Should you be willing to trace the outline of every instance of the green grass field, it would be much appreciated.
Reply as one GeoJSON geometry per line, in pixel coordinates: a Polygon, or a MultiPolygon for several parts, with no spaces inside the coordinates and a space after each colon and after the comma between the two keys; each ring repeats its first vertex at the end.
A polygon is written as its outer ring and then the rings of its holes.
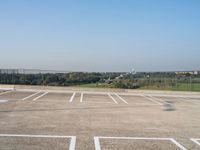
{"type": "Polygon", "coordinates": [[[94,88],[113,88],[115,87],[111,84],[103,83],[91,83],[89,84],[85,84],[77,85],[79,87],[94,88]]]}
{"type": "MultiPolygon", "coordinates": [[[[184,83],[179,83],[175,86],[158,86],[156,85],[144,86],[137,89],[153,90],[162,90],[177,91],[200,91],[200,83],[190,83],[192,84],[184,83]]],[[[105,83],[93,83],[89,84],[85,84],[77,85],[79,87],[94,88],[115,88],[114,85],[105,83]]]]}
{"type": "Polygon", "coordinates": [[[146,86],[139,88],[142,89],[157,90],[163,90],[178,91],[200,91],[200,83],[190,83],[192,84],[184,83],[179,83],[175,86],[146,86]]]}

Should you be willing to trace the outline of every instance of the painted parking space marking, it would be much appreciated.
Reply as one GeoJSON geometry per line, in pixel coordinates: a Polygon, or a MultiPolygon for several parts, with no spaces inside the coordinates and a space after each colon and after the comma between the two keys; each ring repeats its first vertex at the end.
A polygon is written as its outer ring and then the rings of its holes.
{"type": "Polygon", "coordinates": [[[99,137],[94,137],[95,150],[101,150],[100,139],[99,137]]]}
{"type": "Polygon", "coordinates": [[[82,104],[83,100],[83,97],[84,93],[82,92],[81,94],[80,101],[82,104]]]}
{"type": "Polygon", "coordinates": [[[93,103],[106,104],[106,103],[109,104],[113,104],[113,102],[107,102],[95,101],[88,101],[87,99],[87,103],[93,103]]]}
{"type": "Polygon", "coordinates": [[[122,98],[122,97],[115,93],[115,97],[116,96],[122,101],[127,104],[128,104],[128,102],[122,98]]]}
{"type": "MultiPolygon", "coordinates": [[[[157,98],[150,95],[147,96],[143,95],[143,97],[155,103],[155,104],[162,105],[164,105],[160,102],[158,101],[161,101],[157,99],[157,98]]],[[[163,102],[164,102],[164,101],[163,100],[163,102]]]]}
{"type": "Polygon", "coordinates": [[[0,137],[20,137],[35,138],[64,138],[69,139],[67,138],[71,139],[70,141],[69,150],[75,150],[76,140],[76,136],[68,136],[54,135],[32,135],[18,134],[0,134],[0,137]]]}
{"type": "Polygon", "coordinates": [[[107,137],[99,136],[95,136],[94,138],[95,150],[101,150],[100,138],[101,139],[112,139],[127,140],[150,140],[165,141],[170,141],[174,144],[180,149],[183,150],[187,150],[184,146],[177,142],[175,139],[171,138],[156,138],[152,137],[154,138],[144,137],[107,137]]]}
{"type": "Polygon", "coordinates": [[[41,95],[33,99],[33,101],[35,101],[49,93],[50,92],[46,92],[41,95]]]}
{"type": "Polygon", "coordinates": [[[69,101],[70,102],[72,102],[73,101],[76,94],[76,92],[74,92],[69,101]]]}
{"type": "MultiPolygon", "coordinates": [[[[84,91],[84,97],[85,95],[84,99],[85,98],[84,102],[87,103],[96,103],[113,104],[113,101],[116,105],[118,103],[113,96],[112,97],[110,93],[102,93],[98,95],[97,94],[96,92],[95,94],[90,92],[89,93],[85,93],[84,91]]],[[[83,103],[83,100],[82,101],[83,103]]]]}
{"type": "Polygon", "coordinates": [[[200,137],[199,139],[195,138],[191,138],[190,140],[192,141],[199,146],[200,146],[200,137]]]}
{"type": "Polygon", "coordinates": [[[180,96],[176,98],[180,99],[178,100],[181,101],[185,101],[195,105],[198,104],[193,101],[197,101],[199,100],[189,98],[189,97],[180,96]]]}
{"type": "Polygon", "coordinates": [[[167,104],[171,103],[160,98],[154,97],[156,96],[148,95],[149,97],[153,99],[153,100],[158,102],[157,105],[159,102],[159,105],[163,105],[164,104],[162,103],[167,104]]]}
{"type": "Polygon", "coordinates": [[[154,97],[153,98],[150,94],[149,97],[142,94],[141,95],[141,96],[149,100],[149,101],[153,101],[151,102],[155,103],[159,105],[164,105],[162,103],[155,100],[154,97]]]}
{"type": "Polygon", "coordinates": [[[14,91],[6,91],[1,93],[0,94],[1,95],[3,95],[14,91]]]}
{"type": "Polygon", "coordinates": [[[4,103],[8,102],[8,100],[0,100],[0,103],[4,103]]]}
{"type": "Polygon", "coordinates": [[[26,97],[21,100],[25,100],[34,96],[40,93],[42,91],[39,91],[26,97]]]}
{"type": "Polygon", "coordinates": [[[117,104],[118,104],[118,103],[110,93],[107,94],[112,101],[117,104]]]}

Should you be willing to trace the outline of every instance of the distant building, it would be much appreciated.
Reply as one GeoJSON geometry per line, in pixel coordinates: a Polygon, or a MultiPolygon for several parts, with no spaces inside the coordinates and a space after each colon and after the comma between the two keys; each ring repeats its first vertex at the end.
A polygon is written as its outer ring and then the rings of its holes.
{"type": "Polygon", "coordinates": [[[194,71],[194,75],[198,75],[200,73],[198,71],[194,71]]]}
{"type": "Polygon", "coordinates": [[[136,74],[136,70],[135,69],[131,69],[133,70],[129,73],[132,74],[134,74],[132,75],[136,74]]]}
{"type": "Polygon", "coordinates": [[[189,75],[187,74],[192,75],[198,75],[200,73],[197,71],[179,71],[174,73],[177,75],[189,75]]]}
{"type": "Polygon", "coordinates": [[[123,73],[125,74],[119,74],[121,75],[115,78],[116,79],[118,79],[116,80],[123,78],[125,76],[130,74],[135,75],[136,73],[135,69],[132,69],[131,72],[123,73]]]}

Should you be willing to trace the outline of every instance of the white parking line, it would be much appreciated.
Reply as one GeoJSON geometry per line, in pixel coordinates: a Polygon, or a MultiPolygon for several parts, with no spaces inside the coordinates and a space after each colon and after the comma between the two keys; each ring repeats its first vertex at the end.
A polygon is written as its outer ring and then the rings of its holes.
{"type": "Polygon", "coordinates": [[[114,99],[113,95],[112,97],[110,93],[106,94],[114,101],[114,103],[118,104],[118,102],[114,99]]]}
{"type": "Polygon", "coordinates": [[[76,140],[76,136],[70,136],[71,138],[69,149],[70,150],[75,150],[76,140]]]}
{"type": "Polygon", "coordinates": [[[172,138],[170,138],[170,142],[171,141],[176,145],[178,145],[176,146],[183,150],[187,150],[185,147],[172,138]]]}
{"type": "Polygon", "coordinates": [[[141,94],[141,96],[159,105],[163,105],[163,104],[157,101],[151,96],[149,94],[149,97],[146,96],[141,94]]]}
{"type": "Polygon", "coordinates": [[[199,143],[200,139],[193,138],[189,139],[195,143],[200,146],[200,141],[199,143]]]}
{"type": "Polygon", "coordinates": [[[95,150],[101,150],[100,139],[112,139],[127,140],[151,140],[166,141],[170,141],[172,142],[178,147],[182,150],[187,150],[187,149],[175,140],[172,138],[152,138],[146,137],[148,138],[144,137],[101,137],[95,136],[94,138],[95,150]]]}
{"type": "Polygon", "coordinates": [[[198,98],[199,97],[195,97],[185,96],[182,95],[178,97],[186,99],[188,100],[198,100],[198,98]],[[196,98],[197,98],[197,99],[196,99],[196,98]]]}
{"type": "Polygon", "coordinates": [[[101,150],[100,142],[99,137],[94,137],[95,150],[101,150]]]}
{"type": "MultiPolygon", "coordinates": [[[[158,102],[162,102],[166,104],[168,104],[170,103],[159,98],[155,97],[149,95],[149,97],[153,98],[154,99],[160,101],[158,102]]],[[[179,101],[182,102],[182,101],[186,100],[186,101],[191,99],[187,99],[189,98],[178,96],[180,97],[172,97],[175,98],[179,101]],[[182,99],[181,100],[181,98],[182,98],[182,99]],[[183,99],[184,99],[185,100],[183,100],[183,99]]],[[[194,103],[190,101],[189,101],[190,103],[194,104],[196,103],[194,103]]]]}
{"type": "Polygon", "coordinates": [[[0,100],[0,103],[4,103],[8,102],[8,100],[0,100]]]}
{"type": "Polygon", "coordinates": [[[81,102],[83,102],[83,93],[84,95],[83,91],[81,94],[80,101],[81,102]]]}
{"type": "Polygon", "coordinates": [[[183,96],[180,96],[178,97],[179,101],[184,101],[185,100],[187,102],[191,103],[191,104],[195,104],[196,105],[197,103],[194,102],[196,99],[191,99],[189,97],[183,97],[183,96]],[[194,100],[194,101],[193,101],[194,100]]]}
{"type": "Polygon", "coordinates": [[[35,101],[44,96],[49,93],[47,92],[46,92],[41,95],[33,99],[33,101],[35,101]]]}
{"type": "Polygon", "coordinates": [[[97,103],[101,104],[99,103],[103,104],[107,103],[110,104],[114,102],[107,102],[95,101],[87,101],[89,100],[83,102],[90,103],[97,103]]]}
{"type": "Polygon", "coordinates": [[[39,91],[26,97],[21,100],[25,100],[34,96],[40,93],[42,91],[39,91]]]}
{"type": "Polygon", "coordinates": [[[127,104],[129,103],[117,94],[115,94],[120,100],[127,104]]]}
{"type": "Polygon", "coordinates": [[[71,140],[70,141],[69,150],[75,150],[76,140],[76,136],[67,136],[53,135],[25,135],[21,134],[23,135],[17,134],[0,134],[0,137],[20,137],[35,138],[70,138],[71,140]]]}
{"type": "Polygon", "coordinates": [[[75,96],[76,92],[74,92],[69,101],[70,102],[72,102],[75,96]]]}
{"type": "MultiPolygon", "coordinates": [[[[156,93],[158,92],[149,92],[147,93],[152,95],[152,96],[163,97],[173,97],[175,98],[179,96],[183,96],[183,94],[179,93],[172,92],[164,93],[163,94],[160,92],[156,93]]],[[[119,92],[116,94],[120,95],[133,96],[140,96],[140,95],[145,93],[147,92],[141,91],[136,92],[126,91],[122,91],[124,92],[119,92]]],[[[108,92],[103,92],[97,91],[99,92],[95,91],[97,92],[93,91],[89,91],[83,90],[80,92],[84,92],[84,94],[96,94],[100,95],[98,94],[106,95],[108,92]]],[[[200,94],[184,94],[184,97],[193,98],[200,99],[200,94]]],[[[69,93],[74,92],[76,91],[67,90],[69,91],[63,90],[48,90],[49,92],[64,93],[69,93]]],[[[17,91],[33,91],[33,92],[36,90],[30,89],[17,89],[17,91]]],[[[2,89],[1,87],[1,90],[13,90],[11,89],[2,89]]],[[[113,94],[117,92],[109,92],[109,93],[113,94]]]]}
{"type": "Polygon", "coordinates": [[[11,92],[13,91],[5,91],[7,92],[0,93],[0,95],[3,95],[11,92]]]}
{"type": "Polygon", "coordinates": [[[151,96],[150,94],[149,96],[150,98],[154,98],[153,99],[158,101],[162,104],[163,103],[168,104],[170,103],[159,98],[151,96]]]}

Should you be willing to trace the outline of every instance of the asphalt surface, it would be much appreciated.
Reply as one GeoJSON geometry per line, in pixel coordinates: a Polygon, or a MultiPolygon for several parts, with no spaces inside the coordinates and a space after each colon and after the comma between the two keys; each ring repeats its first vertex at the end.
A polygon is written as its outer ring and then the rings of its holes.
{"type": "Polygon", "coordinates": [[[29,90],[25,91],[21,90],[12,91],[0,90],[0,149],[3,150],[79,150],[187,150],[200,150],[200,124],[200,94],[190,95],[167,93],[152,94],[144,93],[136,93],[132,94],[128,93],[93,92],[81,91],[76,92],[72,91],[60,92],[29,90]]]}

